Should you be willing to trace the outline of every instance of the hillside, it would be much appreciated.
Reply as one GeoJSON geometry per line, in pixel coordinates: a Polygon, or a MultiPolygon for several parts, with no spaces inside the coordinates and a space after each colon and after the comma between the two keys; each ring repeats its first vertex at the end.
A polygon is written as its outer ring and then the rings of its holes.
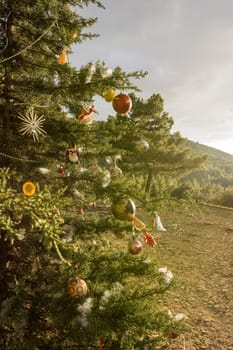
{"type": "Polygon", "coordinates": [[[193,198],[199,201],[203,201],[224,206],[233,207],[233,155],[224,152],[211,147],[188,140],[188,143],[192,151],[196,154],[205,154],[207,158],[204,164],[199,168],[197,168],[184,175],[181,179],[182,183],[191,188],[193,194],[193,198]]]}
{"type": "Polygon", "coordinates": [[[201,144],[200,143],[189,140],[188,139],[188,143],[189,145],[195,153],[203,153],[208,155],[208,159],[212,162],[218,164],[222,163],[225,164],[229,163],[230,164],[233,166],[233,155],[209,146],[201,144]]]}

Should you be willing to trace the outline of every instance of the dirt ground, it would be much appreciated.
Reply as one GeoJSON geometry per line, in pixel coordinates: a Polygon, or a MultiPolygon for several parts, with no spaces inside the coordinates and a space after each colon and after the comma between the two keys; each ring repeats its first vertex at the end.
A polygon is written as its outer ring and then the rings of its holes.
{"type": "Polygon", "coordinates": [[[168,349],[195,350],[207,349],[212,350],[233,350],[233,210],[204,206],[198,208],[186,210],[182,208],[177,208],[172,212],[167,213],[163,210],[159,214],[162,222],[167,231],[155,234],[157,240],[156,253],[161,263],[173,272],[177,287],[169,292],[166,302],[168,307],[174,314],[182,312],[187,316],[187,323],[192,326],[193,332],[187,336],[174,339],[168,349]]]}

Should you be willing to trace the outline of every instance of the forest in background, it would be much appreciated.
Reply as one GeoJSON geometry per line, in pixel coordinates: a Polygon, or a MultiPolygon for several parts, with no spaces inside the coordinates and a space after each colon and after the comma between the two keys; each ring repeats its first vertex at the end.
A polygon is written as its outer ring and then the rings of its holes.
{"type": "MultiPolygon", "coordinates": [[[[205,202],[233,208],[233,156],[217,149],[188,140],[188,142],[193,151],[198,153],[207,155],[204,167],[201,169],[196,169],[192,171],[186,176],[183,177],[184,187],[184,196],[190,196],[198,202],[205,202]]],[[[181,195],[182,197],[182,190],[181,195]]]]}

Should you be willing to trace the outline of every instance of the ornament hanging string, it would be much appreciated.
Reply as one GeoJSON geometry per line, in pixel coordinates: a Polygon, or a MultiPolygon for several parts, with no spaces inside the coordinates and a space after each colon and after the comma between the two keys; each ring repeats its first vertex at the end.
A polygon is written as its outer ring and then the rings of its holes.
{"type": "Polygon", "coordinates": [[[0,61],[0,64],[10,60],[16,57],[33,46],[43,38],[51,29],[55,24],[57,21],[58,20],[54,20],[50,26],[34,41],[24,48],[18,52],[11,56],[7,57],[4,59],[0,61]]]}
{"type": "Polygon", "coordinates": [[[186,345],[185,336],[183,334],[183,350],[186,350],[186,345]]]}

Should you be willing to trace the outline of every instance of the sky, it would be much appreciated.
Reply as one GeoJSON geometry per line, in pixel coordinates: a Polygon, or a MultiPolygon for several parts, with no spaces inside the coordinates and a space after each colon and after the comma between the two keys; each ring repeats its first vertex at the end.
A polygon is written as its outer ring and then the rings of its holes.
{"type": "MultiPolygon", "coordinates": [[[[79,13],[85,17],[98,17],[98,22],[87,31],[99,34],[99,38],[94,38],[74,47],[71,59],[73,65],[78,67],[97,60],[104,61],[111,70],[118,66],[127,72],[141,70],[149,72],[146,77],[137,81],[137,85],[142,91],[138,96],[146,99],[155,93],[159,93],[164,101],[164,110],[170,114],[175,122],[172,131],[179,131],[183,137],[224,151],[233,155],[233,22],[232,18],[233,8],[233,0],[106,0],[102,0],[105,10],[90,5],[79,13]]],[[[95,108],[103,118],[109,114],[113,114],[112,107],[101,99],[96,99],[95,108]]]]}

